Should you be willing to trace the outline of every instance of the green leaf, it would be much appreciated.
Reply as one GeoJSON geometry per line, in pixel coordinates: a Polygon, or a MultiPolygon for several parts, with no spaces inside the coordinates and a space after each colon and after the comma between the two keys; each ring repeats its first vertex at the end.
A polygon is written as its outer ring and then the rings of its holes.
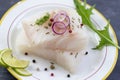
{"type": "Polygon", "coordinates": [[[97,30],[94,24],[92,23],[91,18],[90,18],[93,13],[92,12],[93,8],[94,10],[95,5],[89,8],[86,8],[86,3],[87,5],[86,0],[84,0],[84,3],[82,3],[82,2],[78,0],[74,0],[74,3],[76,7],[76,9],[78,13],[81,17],[82,19],[82,23],[86,25],[92,30],[97,33],[100,38],[99,44],[94,48],[92,49],[101,49],[105,46],[108,45],[112,45],[120,49],[120,47],[112,41],[112,40],[109,33],[109,23],[105,26],[103,30],[97,30]]]}
{"type": "Polygon", "coordinates": [[[75,6],[76,4],[76,9],[78,13],[82,18],[82,23],[86,25],[90,25],[89,27],[93,29],[96,27],[92,26],[91,27],[91,22],[92,23],[90,19],[91,14],[93,14],[92,11],[92,9],[96,6],[94,6],[90,8],[86,8],[86,0],[85,1],[83,5],[82,2],[77,0],[74,0],[75,6]]]}
{"type": "Polygon", "coordinates": [[[99,43],[99,45],[95,46],[97,47],[92,49],[100,49],[104,47],[106,45],[113,45],[114,47],[114,44],[109,34],[109,22],[104,28],[103,30],[97,30],[97,32],[101,39],[99,43]],[[105,35],[104,37],[102,36],[105,35]],[[105,37],[107,38],[104,38],[105,37]],[[109,40],[109,41],[108,42],[108,40],[109,40]]]}

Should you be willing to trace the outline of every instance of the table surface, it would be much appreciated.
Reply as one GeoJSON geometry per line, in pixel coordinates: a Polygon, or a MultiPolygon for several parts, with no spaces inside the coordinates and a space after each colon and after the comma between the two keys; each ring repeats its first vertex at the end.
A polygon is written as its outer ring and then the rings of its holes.
{"type": "MultiPolygon", "coordinates": [[[[92,5],[95,4],[96,4],[96,9],[98,9],[106,18],[111,20],[111,24],[113,27],[116,33],[118,40],[119,43],[120,39],[120,34],[119,36],[120,32],[120,7],[119,3],[120,5],[120,0],[87,0],[88,4],[92,5]]],[[[21,0],[0,0],[0,19],[6,11],[14,4],[19,1],[21,0]]],[[[120,80],[120,58],[118,58],[118,60],[114,70],[113,71],[107,79],[108,80],[120,80]]],[[[1,67],[0,68],[0,80],[16,80],[5,68],[1,67]]],[[[120,43],[119,44],[120,46],[120,43]]]]}

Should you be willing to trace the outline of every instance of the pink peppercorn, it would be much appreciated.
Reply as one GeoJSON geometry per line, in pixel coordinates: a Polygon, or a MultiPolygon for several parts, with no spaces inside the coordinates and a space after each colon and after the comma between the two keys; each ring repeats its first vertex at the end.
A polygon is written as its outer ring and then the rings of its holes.
{"type": "Polygon", "coordinates": [[[51,18],[50,21],[53,22],[54,20],[55,19],[51,18]]]}
{"type": "Polygon", "coordinates": [[[55,73],[51,73],[50,77],[51,75],[53,78],[54,74],[55,73]]]}
{"type": "Polygon", "coordinates": [[[72,30],[69,30],[69,33],[72,33],[72,30]]]}

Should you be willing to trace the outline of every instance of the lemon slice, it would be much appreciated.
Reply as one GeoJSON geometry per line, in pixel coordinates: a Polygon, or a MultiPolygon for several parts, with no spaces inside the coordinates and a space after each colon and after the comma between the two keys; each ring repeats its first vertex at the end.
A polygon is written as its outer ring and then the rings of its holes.
{"type": "Polygon", "coordinates": [[[11,51],[10,49],[3,49],[5,50],[1,50],[0,53],[0,65],[6,67],[8,66],[5,64],[4,63],[1,59],[3,54],[8,51],[8,52],[12,52],[11,51]]]}
{"type": "Polygon", "coordinates": [[[8,67],[7,70],[18,80],[22,80],[19,74],[18,74],[10,67],[8,67]]]}
{"type": "Polygon", "coordinates": [[[0,50],[0,65],[4,66],[4,65],[1,59],[2,55],[2,52],[1,54],[2,50],[0,50]]]}
{"type": "Polygon", "coordinates": [[[32,74],[26,70],[24,69],[18,69],[14,68],[13,70],[18,74],[22,76],[31,76],[32,74]]]}
{"type": "Polygon", "coordinates": [[[29,61],[23,60],[18,60],[16,57],[12,56],[12,51],[10,50],[6,50],[2,55],[1,59],[4,64],[10,67],[15,68],[25,68],[29,65],[29,61]]]}

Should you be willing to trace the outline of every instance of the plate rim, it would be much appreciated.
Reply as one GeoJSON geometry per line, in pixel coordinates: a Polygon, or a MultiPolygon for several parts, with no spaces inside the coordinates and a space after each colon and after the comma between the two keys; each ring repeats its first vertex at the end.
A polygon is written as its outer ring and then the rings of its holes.
{"type": "MultiPolygon", "coordinates": [[[[4,14],[0,20],[0,27],[5,18],[9,13],[10,12],[17,6],[25,2],[26,2],[26,0],[23,0],[19,1],[10,7],[4,14]]],[[[115,57],[111,67],[109,70],[102,79],[103,80],[105,80],[112,72],[117,62],[118,56],[118,48],[116,48],[115,57]]],[[[116,44],[118,44],[118,40],[115,32],[111,24],[110,23],[110,28],[113,33],[116,44]]],[[[12,70],[9,70],[7,69],[16,79],[21,80],[22,80],[20,76],[15,74],[12,70]]],[[[98,13],[96,14],[98,14],[105,20],[103,21],[107,21],[107,20],[103,14],[95,8],[94,10],[98,13]]],[[[89,6],[92,6],[88,4],[86,4],[89,6]]]]}

